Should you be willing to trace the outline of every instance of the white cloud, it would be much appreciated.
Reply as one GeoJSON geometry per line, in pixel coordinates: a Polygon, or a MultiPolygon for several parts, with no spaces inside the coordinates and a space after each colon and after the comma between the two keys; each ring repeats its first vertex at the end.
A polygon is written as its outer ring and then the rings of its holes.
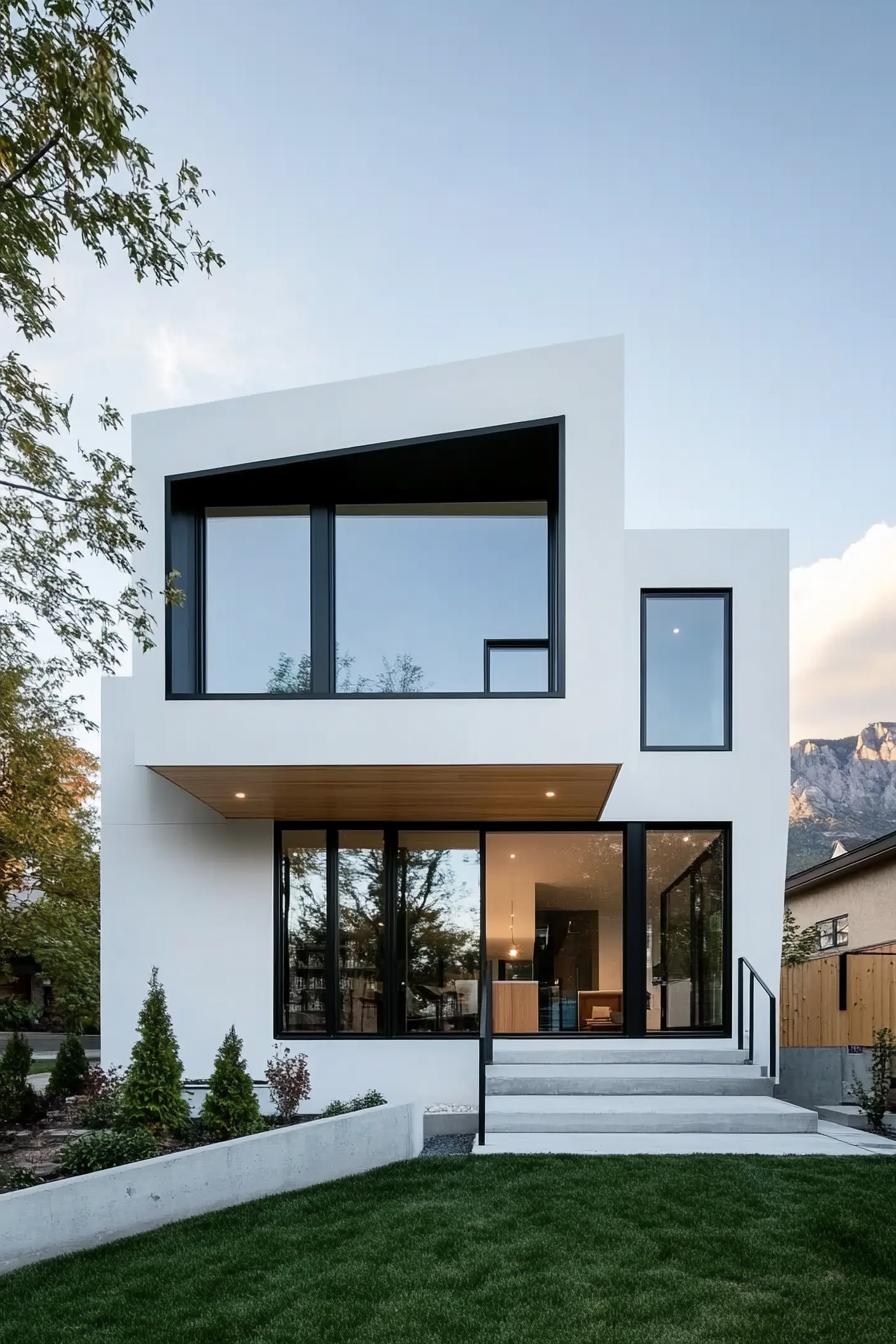
{"type": "Polygon", "coordinates": [[[821,559],[807,566],[796,568],[791,572],[791,738],[849,736],[874,720],[896,720],[896,526],[878,522],[838,557],[821,559]]]}

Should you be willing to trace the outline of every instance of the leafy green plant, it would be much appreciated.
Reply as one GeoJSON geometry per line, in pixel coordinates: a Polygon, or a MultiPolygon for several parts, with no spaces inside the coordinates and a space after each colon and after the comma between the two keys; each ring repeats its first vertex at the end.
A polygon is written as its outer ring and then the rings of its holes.
{"type": "Polygon", "coordinates": [[[134,1046],[121,1094],[121,1113],[128,1124],[147,1128],[156,1134],[170,1132],[187,1122],[189,1109],[181,1093],[183,1069],[163,987],[158,978],[158,968],[153,966],[146,998],[138,1018],[138,1039],[134,1046]]]}
{"type": "Polygon", "coordinates": [[[872,1051],[871,1087],[869,1091],[854,1077],[852,1091],[860,1108],[865,1112],[870,1129],[877,1134],[887,1134],[884,1117],[888,1107],[888,1098],[893,1070],[893,1057],[896,1050],[896,1037],[890,1028],[882,1028],[874,1032],[872,1051]]]}
{"type": "Polygon", "coordinates": [[[218,1139],[234,1138],[257,1132],[264,1128],[253,1083],[242,1057],[243,1044],[232,1025],[217,1052],[207,1094],[201,1110],[200,1119],[210,1137],[218,1139]]]}
{"type": "Polygon", "coordinates": [[[76,1175],[105,1169],[147,1159],[156,1156],[158,1152],[157,1140],[149,1130],[140,1127],[124,1130],[108,1130],[81,1135],[67,1142],[59,1154],[59,1168],[63,1175],[76,1175]]]}
{"type": "Polygon", "coordinates": [[[785,906],[783,921],[782,965],[797,965],[806,961],[819,950],[817,930],[813,927],[801,929],[790,906],[785,906]]]}
{"type": "Polygon", "coordinates": [[[36,1092],[27,1080],[32,1058],[32,1050],[21,1033],[15,1032],[10,1038],[0,1059],[0,1124],[10,1125],[34,1123],[46,1113],[46,1104],[42,1096],[36,1092]]]}
{"type": "Polygon", "coordinates": [[[274,1056],[266,1063],[265,1076],[268,1082],[272,1103],[281,1122],[290,1122],[297,1113],[301,1102],[310,1096],[310,1078],[307,1055],[300,1053],[293,1055],[289,1047],[285,1047],[281,1055],[279,1046],[275,1046],[274,1056]]]}
{"type": "Polygon", "coordinates": [[[29,1188],[42,1183],[41,1178],[30,1168],[13,1165],[1,1164],[0,1169],[0,1192],[5,1193],[29,1188]]]}
{"type": "Polygon", "coordinates": [[[0,997],[0,1030],[18,1031],[33,1028],[40,1015],[40,1010],[34,1005],[14,996],[0,997]]]}
{"type": "Polygon", "coordinates": [[[113,1129],[122,1127],[121,1096],[123,1085],[122,1070],[115,1065],[106,1070],[96,1064],[88,1070],[84,1091],[88,1101],[81,1111],[81,1125],[90,1130],[113,1129]]]}
{"type": "Polygon", "coordinates": [[[48,1094],[54,1098],[63,1098],[83,1092],[88,1074],[88,1064],[85,1052],[79,1037],[70,1032],[61,1043],[47,1086],[48,1094]]]}
{"type": "Polygon", "coordinates": [[[6,1044],[0,1064],[0,1070],[7,1078],[18,1079],[23,1085],[28,1076],[33,1056],[33,1051],[22,1034],[16,1030],[6,1044]]]}
{"type": "Polygon", "coordinates": [[[385,1097],[375,1089],[371,1089],[366,1093],[357,1095],[349,1101],[335,1100],[328,1105],[321,1114],[324,1118],[346,1114],[387,1104],[385,1097]]]}

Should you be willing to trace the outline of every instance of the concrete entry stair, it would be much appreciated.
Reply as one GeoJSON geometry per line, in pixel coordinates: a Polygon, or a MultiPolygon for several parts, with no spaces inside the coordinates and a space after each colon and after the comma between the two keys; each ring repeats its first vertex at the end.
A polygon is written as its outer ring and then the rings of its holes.
{"type": "Polygon", "coordinates": [[[731,1049],[606,1049],[585,1041],[578,1044],[530,1041],[495,1044],[494,1061],[486,1070],[486,1142],[480,1152],[521,1151],[585,1152],[598,1135],[676,1136],[674,1151],[689,1151],[689,1135],[693,1137],[693,1151],[701,1151],[699,1136],[805,1136],[817,1133],[817,1113],[773,1098],[773,1084],[761,1067],[747,1064],[745,1054],[731,1049]]]}

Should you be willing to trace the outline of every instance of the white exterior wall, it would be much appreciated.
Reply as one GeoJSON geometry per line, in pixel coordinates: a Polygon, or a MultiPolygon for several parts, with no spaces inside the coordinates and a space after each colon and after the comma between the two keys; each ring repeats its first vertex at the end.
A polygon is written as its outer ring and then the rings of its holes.
{"type": "MultiPolygon", "coordinates": [[[[733,822],[733,951],[748,957],[772,986],[776,985],[785,861],[789,767],[787,723],[787,540],[784,532],[623,532],[622,345],[614,338],[137,417],[134,429],[135,465],[148,538],[140,568],[155,590],[164,571],[164,478],[168,474],[561,415],[565,417],[565,697],[555,699],[164,701],[164,647],[135,657],[133,678],[107,679],[103,697],[102,1048],[104,1062],[125,1063],[150,967],[160,966],[188,1076],[208,1077],[214,1052],[232,1021],[244,1039],[250,1069],[258,1078],[273,1047],[273,827],[271,822],[227,821],[149,770],[146,765],[587,762],[623,762],[604,820],[733,822]],[[733,752],[641,752],[639,746],[639,590],[650,585],[733,588],[733,752]]],[[[472,1040],[398,1041],[297,1041],[310,1058],[314,1106],[375,1086],[391,1100],[475,1102],[477,1046],[472,1040]]]]}

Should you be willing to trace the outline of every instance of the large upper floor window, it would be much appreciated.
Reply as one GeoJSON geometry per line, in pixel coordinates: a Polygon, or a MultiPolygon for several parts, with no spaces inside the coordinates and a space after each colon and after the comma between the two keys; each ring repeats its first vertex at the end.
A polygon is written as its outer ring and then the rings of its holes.
{"type": "Polygon", "coordinates": [[[466,692],[507,689],[548,692],[548,525],[546,502],[336,507],[336,691],[365,693],[466,692]],[[520,641],[516,657],[507,649],[506,685],[496,683],[492,663],[494,641],[520,641]]]}
{"type": "Polygon", "coordinates": [[[562,693],[562,545],[560,539],[561,421],[552,421],[491,431],[169,478],[167,569],[179,571],[186,602],[168,612],[168,695],[179,696],[545,695],[562,693]]]}
{"type": "Polygon", "coordinates": [[[641,747],[646,750],[726,750],[731,748],[731,595],[729,590],[654,590],[642,592],[641,637],[641,747]]]}

